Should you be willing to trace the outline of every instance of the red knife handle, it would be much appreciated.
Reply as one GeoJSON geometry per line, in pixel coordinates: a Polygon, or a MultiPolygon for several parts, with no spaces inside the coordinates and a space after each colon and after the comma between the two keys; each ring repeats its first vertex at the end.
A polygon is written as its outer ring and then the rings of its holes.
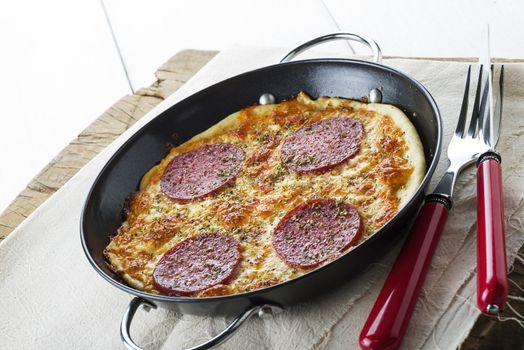
{"type": "Polygon", "coordinates": [[[488,314],[496,314],[503,309],[507,300],[508,292],[507,270],[505,240],[503,192],[500,158],[497,154],[489,152],[479,160],[477,171],[477,228],[478,232],[477,251],[477,304],[481,312],[488,314]]]}
{"type": "Polygon", "coordinates": [[[449,201],[441,196],[432,195],[427,198],[405,243],[382,289],[360,334],[360,345],[362,349],[399,349],[406,331],[432,258],[445,223],[450,205],[449,201]]]}

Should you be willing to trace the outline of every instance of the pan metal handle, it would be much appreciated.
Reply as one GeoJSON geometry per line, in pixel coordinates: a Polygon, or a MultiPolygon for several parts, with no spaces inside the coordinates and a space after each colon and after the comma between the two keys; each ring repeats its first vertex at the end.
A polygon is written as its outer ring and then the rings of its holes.
{"type": "MultiPolygon", "coordinates": [[[[281,308],[274,305],[265,304],[261,305],[251,305],[247,308],[231,321],[229,325],[221,332],[209,340],[203,343],[186,350],[201,350],[210,349],[220,344],[225,341],[247,320],[255,314],[262,318],[266,318],[281,310],[281,308]]],[[[131,350],[144,350],[132,340],[130,333],[130,327],[134,316],[137,310],[142,305],[147,312],[152,308],[156,310],[156,305],[149,301],[138,297],[133,298],[123,316],[120,327],[120,332],[121,338],[126,349],[131,350]]]]}
{"type": "Polygon", "coordinates": [[[373,61],[380,64],[382,61],[382,55],[381,50],[378,44],[372,39],[361,36],[356,34],[348,33],[332,33],[311,40],[297,47],[287,54],[280,62],[281,63],[288,62],[301,53],[321,43],[329,41],[340,40],[347,40],[359,42],[369,47],[372,52],[373,57],[373,61]]]}

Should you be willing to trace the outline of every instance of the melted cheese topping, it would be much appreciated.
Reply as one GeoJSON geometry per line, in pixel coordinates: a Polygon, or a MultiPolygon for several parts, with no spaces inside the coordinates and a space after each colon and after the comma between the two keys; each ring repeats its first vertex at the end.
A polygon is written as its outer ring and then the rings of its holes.
{"type": "Polygon", "coordinates": [[[127,218],[109,244],[105,253],[113,268],[133,287],[152,293],[160,293],[155,288],[152,275],[156,264],[163,254],[178,243],[200,232],[220,232],[236,237],[242,246],[242,261],[236,275],[228,285],[218,285],[201,292],[197,296],[223,295],[251,291],[286,281],[304,274],[309,271],[290,267],[279,258],[272,247],[272,232],[282,217],[294,207],[311,199],[330,198],[349,203],[356,207],[363,221],[362,241],[384,226],[411,197],[418,187],[425,173],[424,153],[418,135],[406,116],[394,106],[378,104],[366,104],[351,100],[323,97],[313,101],[301,92],[295,99],[272,105],[251,106],[231,115],[216,125],[176,148],[172,148],[167,156],[143,176],[139,191],[132,195],[127,212],[127,218]],[[241,170],[234,182],[217,193],[186,203],[175,203],[161,191],[160,180],[166,166],[176,156],[207,144],[221,142],[236,144],[244,150],[246,158],[241,170]],[[360,121],[365,129],[360,149],[354,157],[331,170],[321,174],[298,174],[287,169],[281,164],[280,149],[287,136],[305,125],[331,117],[350,117],[360,121]]]}

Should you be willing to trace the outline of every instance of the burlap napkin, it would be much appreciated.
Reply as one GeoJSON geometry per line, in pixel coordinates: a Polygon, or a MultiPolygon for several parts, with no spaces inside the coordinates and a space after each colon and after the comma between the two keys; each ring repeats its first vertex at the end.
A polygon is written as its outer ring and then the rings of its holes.
{"type": "MultiPolygon", "coordinates": [[[[113,152],[138,128],[177,101],[210,84],[247,70],[275,63],[285,53],[285,49],[236,47],[221,53],[189,82],[126,132],[85,167],[27,219],[0,246],[0,349],[123,349],[119,337],[119,321],[131,297],[105,282],[89,265],[81,249],[78,230],[81,207],[94,178],[113,152]]],[[[476,197],[474,168],[464,172],[458,183],[455,204],[449,218],[404,343],[404,349],[455,349],[468,333],[478,314],[475,306],[476,197]]],[[[398,246],[380,261],[342,287],[316,300],[291,308],[269,320],[252,319],[221,347],[227,349],[357,349],[358,334],[398,251],[398,246]]],[[[522,219],[524,210],[523,152],[524,140],[524,65],[508,64],[506,70],[504,116],[499,149],[503,156],[508,258],[512,263],[515,253],[524,243],[522,219]]],[[[177,349],[193,345],[206,339],[223,328],[228,321],[222,318],[181,315],[159,309],[147,313],[139,311],[133,323],[132,331],[137,342],[150,349],[177,349]]],[[[454,128],[460,107],[467,65],[463,63],[438,62],[394,59],[383,62],[414,77],[427,87],[439,104],[444,120],[446,146],[454,128]]],[[[434,177],[433,186],[443,172],[446,162],[442,160],[434,177]]]]}

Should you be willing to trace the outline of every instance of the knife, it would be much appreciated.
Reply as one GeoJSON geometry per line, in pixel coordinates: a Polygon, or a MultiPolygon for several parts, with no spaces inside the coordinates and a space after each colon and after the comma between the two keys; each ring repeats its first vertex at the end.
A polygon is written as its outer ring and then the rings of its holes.
{"type": "Polygon", "coordinates": [[[480,155],[477,162],[477,299],[477,305],[482,313],[495,315],[502,311],[507,300],[508,292],[507,267],[506,259],[503,192],[502,182],[501,157],[495,150],[499,137],[502,108],[503,88],[503,66],[500,74],[499,85],[495,93],[495,106],[493,94],[493,74],[490,56],[490,46],[489,25],[483,30],[482,41],[482,49],[480,57],[480,62],[487,77],[484,92],[487,96],[489,108],[485,108],[485,114],[479,117],[479,132],[483,131],[485,145],[489,147],[488,151],[480,155]]]}

